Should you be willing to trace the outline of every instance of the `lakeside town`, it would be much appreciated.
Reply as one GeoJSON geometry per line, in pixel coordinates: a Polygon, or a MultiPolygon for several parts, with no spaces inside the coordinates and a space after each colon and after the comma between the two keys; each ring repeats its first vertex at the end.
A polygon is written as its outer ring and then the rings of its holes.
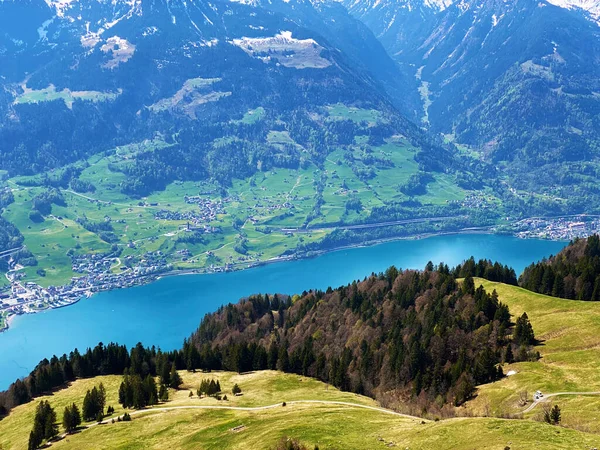
{"type": "MultiPolygon", "coordinates": [[[[23,279],[25,274],[21,271],[24,267],[11,260],[9,264],[11,268],[5,275],[10,284],[8,288],[0,292],[0,333],[9,327],[11,318],[20,315],[37,313],[45,310],[66,307],[76,303],[85,297],[89,298],[96,293],[142,285],[155,281],[162,276],[189,273],[218,273],[254,267],[261,263],[276,262],[294,259],[294,256],[284,256],[265,261],[249,261],[249,258],[239,258],[239,262],[229,262],[221,266],[212,265],[206,268],[183,270],[175,270],[162,251],[147,252],[142,259],[135,262],[135,266],[129,267],[122,264],[121,258],[113,255],[93,254],[72,256],[72,270],[83,275],[73,277],[69,283],[61,286],[43,287],[33,282],[28,282],[23,279]],[[115,267],[120,267],[119,271],[113,271],[115,267]]],[[[190,251],[180,250],[177,254],[185,260],[190,251]]]]}
{"type": "Polygon", "coordinates": [[[10,271],[6,273],[6,277],[10,284],[10,288],[0,294],[0,313],[4,319],[1,323],[0,331],[5,331],[8,327],[12,316],[35,313],[49,309],[59,308],[75,304],[84,297],[90,297],[97,292],[130,287],[147,283],[156,279],[159,275],[173,269],[157,255],[157,260],[150,260],[134,268],[130,268],[118,273],[113,273],[110,269],[119,258],[103,257],[99,255],[85,255],[74,259],[73,270],[77,272],[85,272],[85,275],[72,278],[68,285],[43,287],[36,283],[23,281],[24,272],[19,271],[24,267],[14,264],[10,271]]]}
{"type": "MultiPolygon", "coordinates": [[[[8,329],[12,317],[19,315],[36,313],[41,311],[73,305],[83,298],[91,296],[99,292],[127,288],[152,282],[163,276],[185,273],[213,273],[230,271],[253,267],[263,264],[296,259],[296,255],[283,256],[266,261],[253,261],[250,265],[244,257],[239,263],[229,262],[221,266],[214,266],[184,271],[176,270],[161,251],[147,253],[131,267],[131,261],[122,262],[118,256],[103,254],[87,254],[72,256],[72,270],[82,276],[74,276],[69,283],[61,286],[42,287],[36,283],[24,280],[23,267],[11,260],[9,262],[10,269],[5,275],[11,286],[0,292],[0,332],[8,329]],[[121,269],[115,271],[116,266],[121,269]]],[[[572,216],[556,218],[529,218],[512,223],[509,227],[497,228],[495,232],[509,232],[519,238],[526,239],[570,240],[586,237],[595,233],[600,233],[600,216],[572,216]]],[[[185,251],[179,251],[185,260],[185,251]]]]}
{"type": "Polygon", "coordinates": [[[583,238],[591,235],[595,233],[600,233],[600,216],[579,215],[581,216],[573,216],[554,218],[529,218],[518,221],[511,225],[511,232],[517,237],[524,239],[532,238],[570,241],[579,238],[583,238]]]}

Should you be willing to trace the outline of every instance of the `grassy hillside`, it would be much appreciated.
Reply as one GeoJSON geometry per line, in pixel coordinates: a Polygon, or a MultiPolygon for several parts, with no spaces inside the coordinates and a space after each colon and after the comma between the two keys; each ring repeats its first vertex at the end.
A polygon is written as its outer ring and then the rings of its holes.
{"type": "MultiPolygon", "coordinates": [[[[579,448],[590,447],[598,442],[597,436],[547,425],[538,422],[497,419],[452,419],[447,421],[433,422],[391,415],[386,413],[343,405],[293,404],[297,400],[323,400],[340,401],[375,407],[375,402],[368,398],[343,392],[312,379],[270,371],[240,375],[231,373],[193,374],[181,371],[184,383],[180,391],[172,392],[170,401],[157,407],[211,405],[249,407],[264,406],[287,401],[287,405],[259,411],[184,409],[160,412],[151,410],[135,415],[130,423],[110,423],[92,427],[53,444],[52,449],[141,449],[186,448],[219,449],[223,448],[254,449],[272,448],[283,435],[291,436],[311,447],[318,444],[320,448],[387,448],[391,446],[414,449],[449,448],[461,449],[484,448],[530,448],[533,435],[540,448],[579,448]],[[235,382],[244,390],[241,397],[229,396],[228,402],[190,397],[187,388],[195,389],[203,377],[219,378],[223,391],[229,391],[235,382]]],[[[8,418],[0,422],[0,449],[26,448],[27,432],[31,425],[35,403],[17,407],[8,418]]],[[[60,421],[64,406],[73,401],[80,403],[85,391],[102,381],[107,388],[109,403],[115,405],[118,387],[121,377],[112,376],[77,381],[70,387],[47,398],[57,410],[60,421]]]]}
{"type": "MultiPolygon", "coordinates": [[[[538,361],[518,363],[504,367],[504,373],[514,369],[517,374],[480,388],[478,397],[467,407],[481,414],[486,409],[495,414],[519,412],[526,408],[519,405],[519,392],[524,390],[528,392],[530,401],[533,394],[538,389],[547,394],[562,392],[587,392],[600,391],[600,303],[559,299],[534,293],[521,288],[482,280],[476,280],[476,285],[483,284],[487,292],[496,289],[502,302],[507,303],[511,312],[515,316],[527,312],[537,337],[541,342],[537,349],[543,357],[538,361]]],[[[551,399],[553,403],[559,404],[563,412],[563,424],[600,433],[600,397],[591,396],[587,397],[566,395],[551,399]]],[[[526,416],[536,416],[542,410],[538,406],[526,416]]]]}

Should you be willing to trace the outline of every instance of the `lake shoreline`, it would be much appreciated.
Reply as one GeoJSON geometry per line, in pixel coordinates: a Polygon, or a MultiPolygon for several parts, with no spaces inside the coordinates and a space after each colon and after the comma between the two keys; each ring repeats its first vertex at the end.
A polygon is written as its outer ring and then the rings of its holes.
{"type": "Polygon", "coordinates": [[[422,270],[429,261],[443,262],[453,267],[470,257],[500,261],[520,272],[532,262],[558,252],[565,243],[534,239],[519,239],[509,235],[476,233],[470,229],[458,234],[431,237],[427,239],[412,237],[368,246],[364,243],[328,251],[318,257],[295,259],[283,264],[270,263],[250,270],[212,273],[195,277],[175,276],[189,274],[190,270],[173,272],[154,283],[139,285],[134,289],[114,289],[101,292],[90,301],[83,299],[71,308],[47,310],[47,314],[32,314],[28,317],[15,317],[8,333],[0,333],[0,366],[4,368],[0,376],[0,384],[7,386],[18,377],[25,376],[44,358],[94,346],[101,342],[118,342],[129,347],[134,346],[139,342],[149,343],[168,351],[178,349],[191,331],[196,329],[204,316],[227,304],[257,293],[272,293],[293,294],[312,289],[325,290],[330,286],[342,286],[371,274],[383,272],[392,265],[400,268],[422,270]]]}
{"type": "MultiPolygon", "coordinates": [[[[136,286],[147,285],[164,278],[193,275],[213,275],[219,273],[232,273],[280,263],[317,258],[324,255],[341,251],[355,249],[373,247],[387,243],[402,241],[418,241],[436,237],[466,235],[491,235],[512,237],[524,240],[534,239],[519,237],[513,234],[495,233],[492,226],[488,227],[470,227],[454,231],[435,232],[370,240],[354,244],[350,244],[332,248],[312,251],[308,253],[281,256],[254,263],[238,263],[230,269],[218,271],[209,271],[205,268],[177,269],[158,274],[154,274],[139,278],[140,283],[136,286]]],[[[40,312],[67,307],[77,304],[83,297],[69,304],[63,304],[56,307],[52,306],[35,312],[21,315],[36,314],[40,312]]],[[[13,314],[6,320],[4,328],[0,329],[0,334],[9,331],[11,322],[20,314],[13,314]]],[[[119,290],[119,288],[105,289],[99,288],[94,294],[119,290]]],[[[563,242],[560,240],[544,239],[548,241],[563,242]]]]}
{"type": "MultiPolygon", "coordinates": [[[[355,244],[350,244],[332,248],[312,251],[308,254],[282,256],[273,258],[255,263],[250,267],[235,268],[223,271],[225,273],[235,272],[273,264],[297,260],[313,259],[326,254],[333,253],[346,250],[371,247],[391,242],[404,241],[411,241],[422,240],[435,237],[472,234],[483,235],[502,235],[504,234],[495,233],[488,227],[483,227],[479,228],[468,228],[461,230],[449,232],[441,232],[421,234],[398,237],[385,238],[367,241],[355,244]]],[[[157,279],[165,278],[173,276],[202,275],[210,275],[218,272],[206,272],[206,269],[178,269],[160,274],[157,279]]],[[[238,265],[246,265],[249,263],[241,263],[238,265]]],[[[513,235],[506,235],[504,236],[517,237],[513,235]]],[[[560,242],[558,239],[554,241],[560,242]]]]}

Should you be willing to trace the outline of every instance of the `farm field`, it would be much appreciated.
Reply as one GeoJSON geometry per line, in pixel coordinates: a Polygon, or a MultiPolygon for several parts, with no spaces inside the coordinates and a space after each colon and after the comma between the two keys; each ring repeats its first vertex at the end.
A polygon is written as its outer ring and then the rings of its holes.
{"type": "Polygon", "coordinates": [[[22,84],[23,92],[15,100],[15,104],[24,104],[44,102],[48,102],[58,100],[62,100],[70,109],[74,102],[78,100],[96,102],[115,100],[121,92],[78,91],[72,91],[66,88],[58,92],[53,84],[44,89],[34,90],[28,88],[22,84]]]}
{"type": "MultiPolygon", "coordinates": [[[[18,227],[25,239],[25,244],[38,261],[37,266],[24,267],[25,280],[46,287],[64,284],[81,274],[72,270],[73,257],[118,254],[120,259],[114,262],[111,272],[119,273],[137,265],[151,254],[160,256],[164,264],[173,269],[192,270],[220,270],[245,267],[295,252],[298,245],[318,242],[331,233],[336,225],[358,223],[365,220],[375,208],[412,199],[398,190],[419,169],[414,159],[416,151],[403,137],[396,136],[378,147],[367,147],[364,137],[358,136],[351,150],[338,150],[331,152],[321,166],[308,161],[296,169],[278,168],[261,171],[246,179],[234,179],[231,186],[225,187],[211,181],[177,181],[143,198],[133,198],[122,192],[121,185],[128,176],[122,171],[137,155],[167,148],[172,145],[163,137],[157,135],[154,139],[122,146],[71,166],[78,171],[77,181],[90,190],[77,192],[71,187],[59,188],[62,199],[42,221],[33,221],[30,216],[34,198],[47,192],[47,181],[58,183],[68,168],[57,169],[41,175],[16,177],[6,181],[16,200],[4,210],[3,217],[18,227]],[[306,233],[293,232],[300,227],[311,227],[313,231],[306,233]],[[97,228],[110,230],[110,234],[102,234],[97,228]]],[[[425,194],[411,198],[424,204],[441,205],[464,199],[467,193],[455,185],[450,175],[439,174],[429,183],[425,194]]],[[[376,122],[384,120],[377,112],[335,105],[326,112],[331,120],[338,118],[376,122]]],[[[271,131],[266,138],[274,146],[297,145],[286,131],[271,131]]],[[[264,109],[258,108],[247,113],[241,121],[261,120],[265,113],[264,109]]]]}

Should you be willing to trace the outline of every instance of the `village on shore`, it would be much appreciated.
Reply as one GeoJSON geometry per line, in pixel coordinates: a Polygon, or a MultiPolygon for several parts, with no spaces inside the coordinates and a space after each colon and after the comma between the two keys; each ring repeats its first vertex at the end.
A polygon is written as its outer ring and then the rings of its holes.
{"type": "MultiPolygon", "coordinates": [[[[64,285],[44,287],[36,283],[24,280],[25,273],[21,271],[24,267],[9,260],[10,269],[5,275],[11,286],[0,294],[0,333],[9,327],[11,318],[19,315],[36,313],[50,309],[60,308],[72,305],[99,292],[132,287],[156,281],[159,277],[178,274],[207,273],[225,272],[254,267],[266,263],[294,259],[294,256],[284,256],[261,262],[248,263],[247,261],[226,263],[225,265],[185,270],[175,270],[162,251],[147,252],[134,267],[124,267],[119,271],[111,270],[117,266],[121,266],[120,258],[111,255],[95,254],[80,255],[72,258],[72,270],[83,275],[73,277],[69,283],[64,285]]],[[[185,249],[177,252],[185,257],[185,249]]]]}
{"type": "MultiPolygon", "coordinates": [[[[111,270],[116,266],[121,266],[120,258],[113,255],[97,254],[80,255],[72,258],[73,271],[82,275],[71,278],[70,283],[60,286],[43,287],[36,283],[24,280],[23,267],[11,260],[9,262],[10,269],[5,275],[10,283],[10,288],[0,292],[0,332],[8,329],[11,318],[18,315],[35,313],[50,309],[65,307],[76,303],[84,297],[90,297],[97,292],[126,288],[151,282],[163,276],[185,273],[210,273],[231,271],[253,267],[263,264],[295,259],[297,255],[283,256],[266,261],[257,261],[251,264],[245,263],[228,263],[223,266],[214,266],[183,271],[174,269],[161,251],[147,253],[134,267],[122,267],[120,271],[111,270]]],[[[532,238],[569,241],[577,238],[581,238],[600,232],[600,217],[578,216],[558,218],[529,218],[515,222],[508,228],[496,229],[495,232],[509,232],[519,238],[532,238]]]]}

